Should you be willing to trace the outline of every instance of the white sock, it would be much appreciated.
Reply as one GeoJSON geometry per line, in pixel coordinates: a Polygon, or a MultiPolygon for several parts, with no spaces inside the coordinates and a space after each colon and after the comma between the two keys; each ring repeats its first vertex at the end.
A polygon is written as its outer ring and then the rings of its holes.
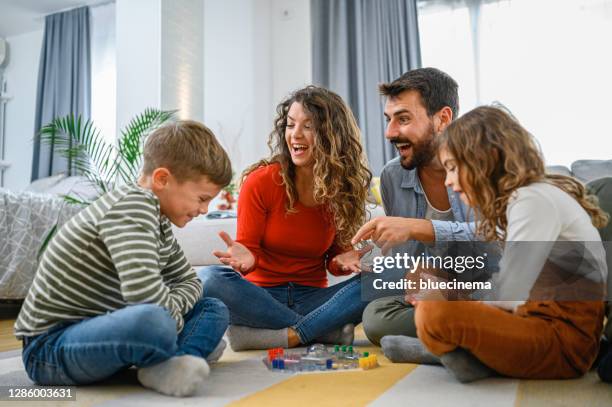
{"type": "Polygon", "coordinates": [[[190,396],[194,394],[208,376],[210,370],[206,361],[202,358],[190,355],[183,355],[173,357],[165,361],[155,365],[138,369],[138,381],[145,387],[149,388],[163,394],[180,397],[190,396]]]}
{"type": "Polygon", "coordinates": [[[221,357],[227,345],[227,342],[223,339],[222,338],[214,350],[206,357],[206,361],[209,363],[214,363],[218,361],[221,357]]]}

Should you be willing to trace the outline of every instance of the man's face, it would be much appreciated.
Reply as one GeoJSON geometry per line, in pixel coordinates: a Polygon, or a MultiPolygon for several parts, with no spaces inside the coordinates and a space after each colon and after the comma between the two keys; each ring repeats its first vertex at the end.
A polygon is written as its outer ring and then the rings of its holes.
{"type": "Polygon", "coordinates": [[[403,168],[410,170],[429,163],[436,157],[433,149],[434,131],[434,122],[428,115],[418,91],[411,90],[403,92],[397,96],[387,98],[384,110],[384,114],[387,122],[385,137],[398,149],[400,156],[400,162],[403,168]]]}
{"type": "Polygon", "coordinates": [[[219,193],[221,188],[217,185],[209,181],[207,177],[203,176],[196,181],[187,181],[180,183],[169,173],[163,184],[153,189],[160,201],[160,207],[161,213],[167,217],[173,224],[180,228],[184,227],[190,221],[201,214],[206,214],[211,200],[219,193]]]}

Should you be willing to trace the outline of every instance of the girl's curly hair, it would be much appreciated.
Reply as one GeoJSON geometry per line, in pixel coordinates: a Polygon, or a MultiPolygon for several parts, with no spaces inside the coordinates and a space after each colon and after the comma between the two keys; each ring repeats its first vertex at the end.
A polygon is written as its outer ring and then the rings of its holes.
{"type": "Polygon", "coordinates": [[[488,240],[505,240],[507,228],[506,210],[513,193],[519,188],[537,182],[546,182],[558,187],[576,199],[590,217],[593,225],[598,228],[605,226],[609,216],[599,208],[596,196],[588,194],[583,184],[571,177],[560,175],[546,174],[543,157],[538,145],[532,135],[510,114],[498,107],[482,106],[467,113],[449,125],[444,132],[436,141],[438,149],[446,148],[455,159],[461,180],[467,184],[462,186],[475,210],[477,225],[476,232],[488,240]]]}
{"type": "Polygon", "coordinates": [[[242,180],[255,169],[273,163],[280,163],[281,175],[288,199],[287,212],[295,212],[294,205],[298,199],[295,181],[295,166],[292,161],[290,151],[285,139],[285,130],[287,125],[288,111],[293,103],[300,103],[311,119],[314,133],[313,158],[314,198],[317,203],[324,205],[336,229],[336,243],[343,247],[350,246],[351,238],[366,219],[366,200],[372,176],[361,142],[361,134],[351,110],[337,94],[325,88],[311,85],[294,92],[277,106],[277,116],[274,122],[274,128],[269,136],[268,145],[270,149],[270,157],[260,161],[245,170],[242,175],[242,180]]]}

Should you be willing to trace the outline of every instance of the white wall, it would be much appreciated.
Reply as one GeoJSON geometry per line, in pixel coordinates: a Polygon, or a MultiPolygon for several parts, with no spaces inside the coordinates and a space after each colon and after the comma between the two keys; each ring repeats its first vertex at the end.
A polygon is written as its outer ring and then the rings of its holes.
{"type": "Polygon", "coordinates": [[[182,119],[203,120],[203,37],[204,31],[202,20],[204,4],[202,0],[162,0],[162,30],[161,45],[162,49],[161,88],[161,108],[168,110],[178,110],[177,116],[182,119]]]}
{"type": "Polygon", "coordinates": [[[272,66],[273,74],[272,78],[273,96],[273,101],[277,103],[287,96],[287,93],[312,83],[312,56],[311,33],[310,0],[272,0],[272,66]]]}
{"type": "Polygon", "coordinates": [[[177,116],[182,119],[203,120],[203,28],[202,24],[203,0],[116,0],[117,86],[117,128],[122,130],[133,117],[148,107],[177,110],[177,116]]]}
{"type": "Polygon", "coordinates": [[[147,107],[160,108],[161,101],[161,0],[116,0],[116,27],[117,99],[117,116],[116,121],[118,129],[123,129],[135,115],[140,113],[147,107]]]}
{"type": "Polygon", "coordinates": [[[239,173],[247,166],[268,155],[267,138],[271,130],[276,105],[290,92],[311,82],[310,5],[308,0],[204,0],[204,121],[215,133],[227,149],[235,170],[239,173]]]}
{"type": "Polygon", "coordinates": [[[10,48],[10,58],[9,63],[5,70],[5,77],[7,81],[7,93],[13,97],[7,104],[5,121],[6,149],[5,156],[12,166],[5,172],[4,183],[5,188],[17,191],[23,189],[30,183],[33,148],[34,126],[36,98],[40,54],[43,35],[43,31],[37,31],[6,38],[10,48]]]}

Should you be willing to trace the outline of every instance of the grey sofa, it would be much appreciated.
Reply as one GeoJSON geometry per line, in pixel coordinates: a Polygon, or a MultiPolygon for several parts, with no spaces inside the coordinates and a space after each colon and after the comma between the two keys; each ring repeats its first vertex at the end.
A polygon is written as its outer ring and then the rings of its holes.
{"type": "Polygon", "coordinates": [[[558,165],[552,166],[548,166],[547,169],[549,173],[572,176],[584,183],[587,183],[599,178],[608,177],[612,177],[612,160],[577,160],[571,164],[570,168],[558,165]]]}

